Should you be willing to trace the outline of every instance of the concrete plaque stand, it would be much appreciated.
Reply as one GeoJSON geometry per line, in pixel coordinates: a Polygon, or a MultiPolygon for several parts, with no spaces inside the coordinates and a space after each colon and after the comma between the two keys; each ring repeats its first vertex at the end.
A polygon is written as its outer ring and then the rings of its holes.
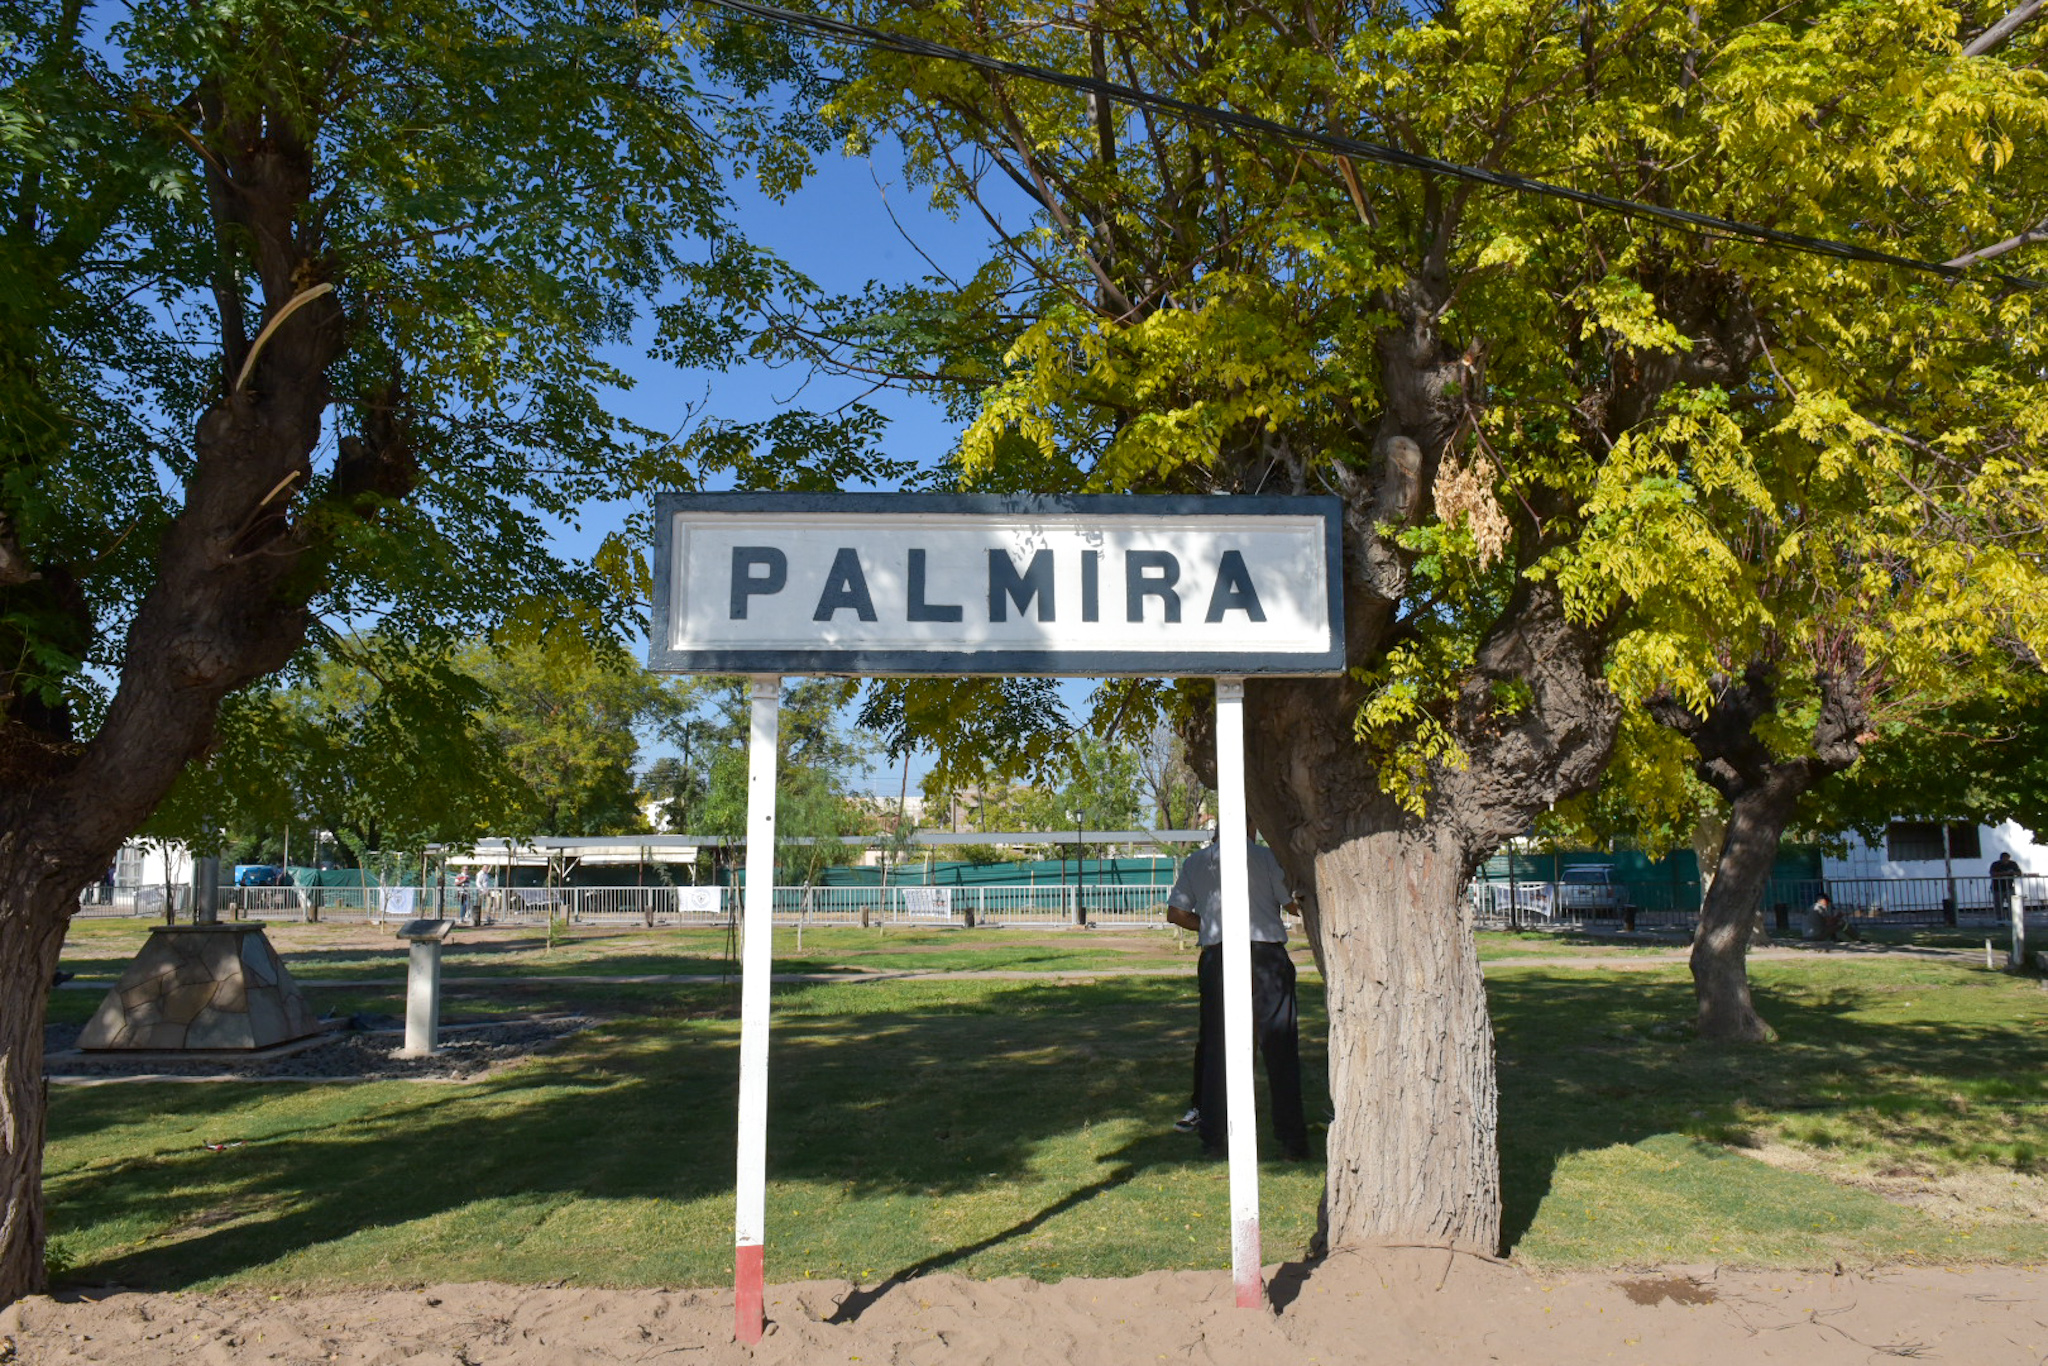
{"type": "Polygon", "coordinates": [[[318,1033],[317,1021],[259,923],[158,926],[84,1029],[77,1047],[87,1051],[138,1050],[258,1050],[318,1033]]]}
{"type": "Polygon", "coordinates": [[[430,1057],[438,1051],[440,984],[442,946],[455,924],[448,919],[416,919],[408,922],[398,930],[397,937],[410,942],[404,1046],[398,1057],[430,1057]]]}

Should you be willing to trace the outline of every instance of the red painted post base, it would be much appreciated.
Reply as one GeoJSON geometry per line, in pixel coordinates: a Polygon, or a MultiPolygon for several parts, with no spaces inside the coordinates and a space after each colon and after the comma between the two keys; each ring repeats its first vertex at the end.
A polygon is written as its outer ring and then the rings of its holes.
{"type": "Polygon", "coordinates": [[[765,1326],[764,1297],[764,1249],[762,1245],[737,1245],[735,1264],[735,1339],[745,1345],[758,1344],[763,1337],[765,1326]]]}
{"type": "Polygon", "coordinates": [[[1252,1219],[1238,1230],[1239,1236],[1233,1249],[1237,1256],[1237,1264],[1234,1269],[1236,1307],[1242,1309],[1254,1309],[1262,1307],[1265,1303],[1259,1250],[1261,1245],[1258,1220],[1252,1219]]]}

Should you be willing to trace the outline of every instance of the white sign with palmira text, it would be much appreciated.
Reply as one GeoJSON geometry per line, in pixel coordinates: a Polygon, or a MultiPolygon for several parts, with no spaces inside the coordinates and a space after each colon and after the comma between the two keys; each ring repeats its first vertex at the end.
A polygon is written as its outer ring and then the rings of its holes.
{"type": "Polygon", "coordinates": [[[924,495],[729,495],[667,495],[658,504],[654,668],[680,672],[901,674],[1318,674],[1342,671],[1337,512],[1334,499],[1106,496],[1002,499],[924,495]]]}

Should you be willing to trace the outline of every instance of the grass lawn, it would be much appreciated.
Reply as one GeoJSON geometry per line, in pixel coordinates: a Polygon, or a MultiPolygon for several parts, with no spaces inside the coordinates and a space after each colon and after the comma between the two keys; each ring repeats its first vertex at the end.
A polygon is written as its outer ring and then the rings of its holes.
{"type": "Polygon", "coordinates": [[[1759,1010],[1781,1033],[1775,1045],[1731,1047],[1699,1044],[1683,1025],[1692,1000],[1683,968],[1617,973],[1490,967],[1489,988],[1500,1046],[1506,1222],[1517,1254],[1539,1263],[1606,1265],[1670,1260],[1806,1266],[1887,1261],[2048,1261],[2048,993],[2039,982],[1983,970],[1981,958],[1818,951],[1750,965],[1759,1010]]]}
{"type": "MultiPolygon", "coordinates": [[[[606,1021],[547,1057],[479,1083],[124,1085],[53,1088],[48,1179],[53,1240],[76,1280],[171,1287],[481,1279],[675,1285],[729,1280],[737,984],[584,983],[563,976],[717,973],[724,937],[663,930],[586,935],[548,952],[534,933],[451,953],[450,973],[501,978],[448,993],[451,1018],[579,1008],[606,1021]]],[[[1892,1261],[2048,1260],[2048,992],[1961,956],[1815,952],[1753,965],[1761,1006],[1785,1037],[1768,1048],[1714,1048],[1689,1037],[1690,985],[1681,963],[1610,971],[1514,960],[1614,950],[1504,935],[1486,956],[1499,1040],[1506,1219],[1514,1254],[1541,1265],[1695,1261],[1795,1265],[1892,1261]]],[[[780,932],[777,967],[1038,970],[1044,980],[969,978],[786,984],[775,989],[768,1242],[771,1279],[885,1276],[928,1269],[1047,1278],[1228,1265],[1227,1174],[1167,1126],[1186,1102],[1194,1013],[1192,980],[1168,975],[1058,981],[1059,972],[1192,967],[1167,934],[809,930],[802,959],[780,932]]],[[[401,950],[376,930],[291,926],[276,936],[318,1010],[397,1010],[401,950]],[[319,986],[370,979],[392,989],[319,986]]],[[[1298,1256],[1313,1229],[1321,1166],[1270,1163],[1262,1176],[1267,1260],[1298,1256]]],[[[135,925],[81,924],[65,967],[111,979],[142,935],[135,925]]],[[[1311,1122],[1326,1114],[1321,986],[1308,974],[1301,989],[1311,1122]]],[[[96,992],[56,992],[52,1018],[83,1019],[96,992]]]]}

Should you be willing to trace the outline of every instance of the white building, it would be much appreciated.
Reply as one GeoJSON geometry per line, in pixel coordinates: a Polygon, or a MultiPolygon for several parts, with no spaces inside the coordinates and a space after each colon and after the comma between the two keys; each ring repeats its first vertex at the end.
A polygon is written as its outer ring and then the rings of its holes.
{"type": "Polygon", "coordinates": [[[189,904],[194,861],[188,848],[179,842],[135,839],[123,843],[110,867],[111,881],[98,877],[80,890],[80,907],[84,913],[160,914],[167,896],[178,906],[189,904]]]}
{"type": "Polygon", "coordinates": [[[1938,912],[1950,923],[2003,922],[2016,907],[2048,923],[2048,848],[2032,832],[2011,821],[1997,826],[1901,819],[1891,822],[1881,839],[1873,844],[1851,835],[1845,853],[1822,861],[1827,890],[1838,905],[1880,914],[1924,914],[1938,912]],[[2007,883],[1990,877],[1990,864],[2008,852],[2019,865],[2020,874],[2007,883]]]}
{"type": "Polygon", "coordinates": [[[2048,875],[2048,847],[2018,823],[2009,821],[1997,826],[1979,826],[1964,822],[1894,820],[1881,840],[1873,845],[1852,834],[1848,848],[1842,855],[1824,857],[1823,876],[1830,881],[1989,878],[1989,864],[2008,851],[2028,875],[2048,875]]]}
{"type": "Polygon", "coordinates": [[[123,844],[114,863],[114,885],[117,890],[130,893],[142,888],[189,887],[192,876],[192,855],[182,843],[134,839],[123,844]]]}

